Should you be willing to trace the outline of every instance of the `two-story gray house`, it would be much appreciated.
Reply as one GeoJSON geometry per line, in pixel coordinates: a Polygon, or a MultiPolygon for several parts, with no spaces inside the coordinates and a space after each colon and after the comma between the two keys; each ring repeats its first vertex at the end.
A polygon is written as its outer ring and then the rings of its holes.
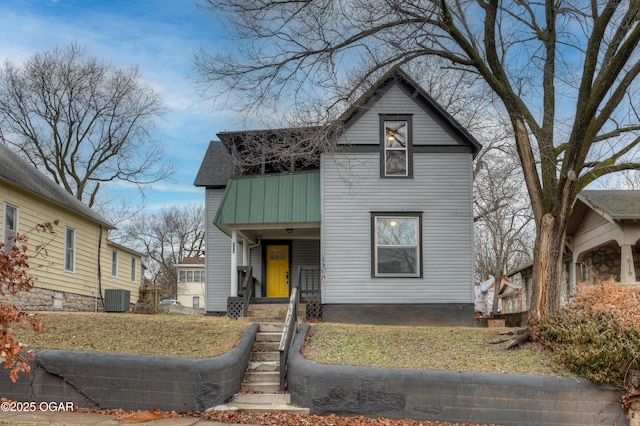
{"type": "Polygon", "coordinates": [[[399,68],[387,74],[353,105],[329,131],[307,128],[218,133],[219,141],[211,141],[194,184],[206,188],[206,312],[212,313],[228,312],[230,301],[242,291],[242,274],[237,274],[238,267],[251,266],[255,283],[254,300],[286,301],[293,280],[300,280],[303,296],[320,298],[323,320],[358,323],[470,325],[474,323],[474,263],[472,197],[472,161],[482,146],[411,78],[399,68]],[[288,164],[266,161],[262,167],[242,168],[239,160],[250,141],[303,143],[320,134],[331,139],[334,148],[318,151],[316,161],[297,161],[294,154],[288,164]],[[315,272],[298,277],[299,266],[315,272]]]}

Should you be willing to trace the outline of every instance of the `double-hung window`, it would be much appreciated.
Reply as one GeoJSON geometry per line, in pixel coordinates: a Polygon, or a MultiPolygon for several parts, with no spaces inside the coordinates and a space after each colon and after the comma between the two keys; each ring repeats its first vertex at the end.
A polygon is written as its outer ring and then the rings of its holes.
{"type": "Polygon", "coordinates": [[[372,213],[372,277],[422,277],[421,253],[422,213],[404,213],[372,213]]]}
{"type": "Polygon", "coordinates": [[[111,272],[111,277],[117,277],[118,275],[118,251],[114,250],[112,252],[111,272]]]}
{"type": "Polygon", "coordinates": [[[137,280],[137,266],[136,259],[132,257],[131,260],[131,274],[130,279],[132,282],[136,282],[137,280]]]}
{"type": "Polygon", "coordinates": [[[75,229],[66,226],[65,231],[65,250],[64,267],[65,271],[70,272],[75,272],[76,250],[76,233],[75,229]]]}
{"type": "Polygon", "coordinates": [[[18,207],[5,203],[4,206],[4,213],[2,241],[4,244],[4,249],[8,252],[13,244],[18,231],[18,207]]]}
{"type": "Polygon", "coordinates": [[[412,177],[413,173],[412,148],[412,115],[380,115],[381,150],[380,154],[381,162],[380,166],[382,177],[412,177]]]}

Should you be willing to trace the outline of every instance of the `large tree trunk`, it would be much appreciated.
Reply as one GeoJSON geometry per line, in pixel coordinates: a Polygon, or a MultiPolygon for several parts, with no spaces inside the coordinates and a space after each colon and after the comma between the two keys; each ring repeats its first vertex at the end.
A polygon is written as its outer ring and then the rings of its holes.
{"type": "Polygon", "coordinates": [[[561,307],[563,286],[563,257],[566,226],[566,213],[560,216],[564,219],[559,220],[550,213],[546,213],[537,225],[536,239],[534,249],[533,280],[532,299],[530,303],[530,317],[539,318],[556,311],[561,307]]]}

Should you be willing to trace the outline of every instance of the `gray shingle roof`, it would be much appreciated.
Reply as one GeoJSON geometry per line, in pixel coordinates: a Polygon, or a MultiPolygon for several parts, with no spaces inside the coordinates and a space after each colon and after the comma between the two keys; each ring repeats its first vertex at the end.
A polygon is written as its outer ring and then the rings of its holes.
{"type": "MultiPolygon", "coordinates": [[[[98,223],[105,225],[110,228],[114,228],[108,221],[78,200],[49,178],[40,172],[25,160],[20,157],[6,146],[0,144],[0,181],[6,182],[47,200],[61,207],[69,210],[86,217],[98,223]]],[[[53,220],[57,218],[50,218],[53,220]]]]}
{"type": "Polygon", "coordinates": [[[632,219],[640,219],[640,191],[634,190],[582,190],[578,197],[595,208],[600,210],[609,215],[615,220],[632,219]]]}
{"type": "Polygon", "coordinates": [[[222,142],[218,141],[211,141],[203,159],[201,165],[194,182],[194,186],[201,186],[217,188],[224,188],[230,178],[235,175],[233,161],[222,142]]]}

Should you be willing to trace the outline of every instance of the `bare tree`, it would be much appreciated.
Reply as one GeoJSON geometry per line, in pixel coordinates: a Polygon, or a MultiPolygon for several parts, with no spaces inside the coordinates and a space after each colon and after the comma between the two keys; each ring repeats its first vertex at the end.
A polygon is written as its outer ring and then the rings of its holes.
{"type": "Polygon", "coordinates": [[[363,64],[372,64],[360,70],[359,82],[381,70],[412,63],[429,56],[440,57],[456,68],[475,76],[490,88],[503,104],[506,118],[512,131],[535,218],[536,236],[534,248],[532,317],[542,316],[559,308],[561,301],[561,280],[564,239],[571,207],[580,190],[603,175],[640,167],[638,150],[640,123],[638,115],[637,78],[640,71],[638,2],[564,0],[540,2],[525,0],[326,0],[311,1],[242,0],[207,0],[203,3],[219,15],[240,40],[240,47],[227,55],[200,54],[197,62],[204,79],[224,91],[234,90],[244,109],[269,101],[276,102],[285,94],[300,102],[314,91],[328,90],[363,64]]]}
{"type": "Polygon", "coordinates": [[[533,213],[529,204],[522,174],[516,156],[490,146],[484,149],[489,153],[478,163],[480,167],[476,168],[474,208],[476,212],[475,231],[476,274],[481,280],[492,276],[496,278],[493,305],[493,315],[497,314],[498,299],[502,278],[509,272],[520,266],[531,262],[531,252],[534,240],[533,223],[533,213]]]}
{"type": "Polygon", "coordinates": [[[156,120],[165,111],[160,95],[142,81],[138,68],[120,69],[85,54],[84,50],[74,43],[63,49],[56,48],[49,52],[34,54],[21,68],[7,61],[0,73],[0,140],[13,146],[36,167],[49,175],[67,191],[89,206],[93,206],[102,183],[114,181],[124,181],[140,187],[167,178],[173,170],[172,164],[164,158],[161,145],[152,138],[156,120]]]}
{"type": "Polygon", "coordinates": [[[182,262],[183,258],[201,255],[204,250],[205,219],[203,206],[194,204],[168,207],[156,214],[144,214],[138,215],[120,231],[119,238],[129,245],[140,247],[145,255],[147,262],[147,273],[155,283],[159,285],[163,296],[171,297],[176,295],[177,276],[176,265],[182,262]]]}

